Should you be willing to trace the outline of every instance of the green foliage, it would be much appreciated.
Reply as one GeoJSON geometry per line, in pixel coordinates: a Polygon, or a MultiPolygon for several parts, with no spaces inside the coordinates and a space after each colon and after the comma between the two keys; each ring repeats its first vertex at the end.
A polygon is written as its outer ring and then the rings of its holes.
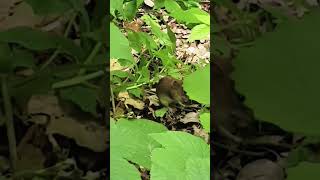
{"type": "Polygon", "coordinates": [[[42,51],[50,49],[55,49],[60,48],[62,52],[66,53],[78,59],[78,60],[82,60],[84,58],[84,54],[82,49],[78,46],[73,43],[70,39],[65,38],[61,36],[50,34],[52,33],[45,32],[38,30],[33,29],[29,27],[17,27],[4,31],[0,32],[0,42],[5,43],[15,43],[20,45],[28,49],[38,51],[42,51]]]}
{"type": "Polygon", "coordinates": [[[129,47],[129,43],[127,39],[121,32],[117,26],[116,26],[112,23],[110,23],[110,46],[111,44],[110,51],[110,58],[124,59],[128,60],[133,61],[133,59],[131,53],[131,48],[129,47]]]}
{"type": "Polygon", "coordinates": [[[200,122],[201,124],[205,130],[206,131],[210,133],[210,113],[204,113],[200,114],[200,122]]]}
{"type": "Polygon", "coordinates": [[[189,41],[193,41],[198,40],[207,39],[210,33],[210,26],[205,24],[201,24],[196,26],[192,29],[189,39],[189,41]]]}
{"type": "Polygon", "coordinates": [[[192,28],[190,38],[189,36],[189,41],[208,39],[210,32],[210,15],[206,12],[198,8],[195,8],[191,7],[187,10],[183,10],[178,3],[174,0],[165,0],[164,3],[166,10],[170,13],[169,15],[173,17],[178,21],[184,22],[188,24],[199,24],[192,28]]]}
{"type": "Polygon", "coordinates": [[[184,132],[178,132],[166,131],[168,132],[150,134],[150,136],[161,144],[163,148],[157,148],[153,150],[151,155],[152,165],[150,175],[151,173],[151,180],[169,179],[182,180],[188,179],[193,180],[199,179],[208,180],[210,179],[210,148],[208,144],[206,144],[204,140],[184,132]]]}
{"type": "Polygon", "coordinates": [[[165,107],[160,109],[159,109],[155,111],[156,118],[157,117],[164,117],[164,116],[168,110],[169,109],[165,107]]]}
{"type": "Polygon", "coordinates": [[[320,25],[317,20],[320,16],[319,11],[313,11],[302,19],[289,21],[282,23],[273,33],[269,33],[257,40],[253,46],[249,48],[243,48],[235,61],[235,70],[233,77],[236,82],[236,89],[247,97],[245,103],[254,110],[255,115],[258,119],[271,122],[279,126],[284,129],[292,132],[310,135],[319,135],[320,124],[318,120],[320,118],[317,107],[317,103],[319,96],[320,87],[317,83],[319,75],[318,66],[320,57],[318,51],[320,25]]]}
{"type": "Polygon", "coordinates": [[[320,176],[320,170],[319,172],[320,166],[320,164],[318,163],[303,162],[298,165],[299,166],[293,167],[288,169],[287,173],[288,175],[287,180],[294,180],[309,179],[313,179],[320,176]]]}
{"type": "Polygon", "coordinates": [[[111,133],[110,142],[111,140],[111,151],[112,151],[111,155],[115,152],[119,153],[122,157],[134,163],[136,163],[145,168],[150,169],[151,167],[151,160],[150,156],[153,149],[161,146],[147,135],[151,133],[156,133],[160,132],[167,131],[166,127],[159,123],[156,123],[152,121],[144,119],[134,120],[123,119],[119,119],[111,129],[110,131],[111,133]]]}
{"type": "Polygon", "coordinates": [[[89,88],[81,86],[72,86],[74,87],[70,87],[63,89],[60,90],[60,95],[63,99],[72,101],[72,102],[80,107],[84,112],[88,112],[94,115],[96,115],[97,99],[97,94],[96,90],[89,88]]]}
{"type": "Polygon", "coordinates": [[[110,136],[111,141],[110,160],[110,178],[111,180],[124,179],[141,180],[139,171],[136,169],[134,165],[129,163],[122,154],[121,151],[118,151],[117,147],[113,145],[112,141],[113,142],[119,138],[118,135],[118,128],[115,123],[113,119],[111,119],[110,122],[110,128],[111,134],[110,132],[111,138],[110,136]]]}
{"type": "Polygon", "coordinates": [[[199,69],[191,74],[185,77],[183,84],[183,87],[190,99],[194,100],[202,104],[206,105],[210,105],[210,66],[208,65],[202,69],[199,69]]]}
{"type": "MultiPolygon", "coordinates": [[[[209,145],[201,138],[185,133],[174,132],[169,133],[166,128],[162,125],[149,120],[135,120],[119,119],[116,123],[112,123],[111,132],[111,180],[126,179],[141,179],[137,175],[137,169],[133,168],[132,164],[138,165],[146,170],[151,170],[151,180],[164,179],[209,179],[210,170],[209,163],[209,145]],[[163,165],[168,166],[169,169],[162,168],[163,165]],[[165,177],[167,172],[169,173],[168,178],[165,177]],[[184,175],[178,178],[179,174],[184,175]],[[184,142],[187,144],[180,144],[184,142]]],[[[121,1],[111,1],[111,14],[113,17],[113,22],[111,25],[111,58],[117,58],[116,62],[120,63],[120,68],[111,69],[111,88],[115,96],[120,92],[127,91],[132,97],[139,98],[144,97],[144,89],[150,89],[154,84],[158,82],[160,77],[168,75],[172,76],[178,79],[182,79],[186,74],[190,74],[192,67],[184,64],[176,58],[176,38],[170,27],[166,24],[166,32],[160,24],[162,19],[153,11],[147,12],[140,18],[144,23],[150,27],[150,31],[136,31],[125,27],[121,29],[122,20],[126,23],[131,21],[136,16],[132,16],[143,1],[121,1]],[[134,55],[135,63],[124,63],[129,61],[133,62],[132,49],[135,50],[134,55]]],[[[193,40],[204,37],[205,32],[200,27],[206,28],[209,25],[204,24],[210,19],[208,13],[200,11],[196,1],[191,0],[189,1],[179,1],[179,8],[187,13],[193,14],[192,17],[196,23],[191,25],[188,20],[186,23],[192,27],[199,25],[198,32],[193,33],[193,40]]],[[[155,111],[155,117],[164,117],[168,110],[167,108],[162,108],[155,111]]],[[[193,97],[205,105],[209,105],[209,100],[202,100],[208,96],[199,97],[196,93],[193,97]]],[[[208,75],[204,81],[209,80],[209,74],[203,73],[195,71],[195,76],[201,79],[204,74],[208,75]]],[[[154,9],[164,6],[165,1],[154,1],[155,5],[154,9]]],[[[209,65],[203,71],[209,72],[209,65]]],[[[207,126],[205,115],[203,125],[207,126]]],[[[194,93],[191,89],[191,95],[194,93]]]]}
{"type": "Polygon", "coordinates": [[[43,15],[58,14],[62,14],[71,9],[72,7],[69,1],[67,0],[47,0],[46,3],[42,3],[44,2],[40,0],[25,0],[33,9],[34,13],[38,15],[43,15]]]}

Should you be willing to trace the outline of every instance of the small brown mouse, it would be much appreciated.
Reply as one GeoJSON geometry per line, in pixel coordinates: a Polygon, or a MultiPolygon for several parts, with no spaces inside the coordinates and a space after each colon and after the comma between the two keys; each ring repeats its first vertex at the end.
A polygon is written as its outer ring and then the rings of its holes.
{"type": "Polygon", "coordinates": [[[182,83],[182,81],[169,76],[167,76],[162,78],[161,78],[156,88],[156,93],[158,97],[161,104],[167,107],[168,107],[171,105],[178,104],[182,106],[188,101],[188,99],[183,90],[182,83]]]}

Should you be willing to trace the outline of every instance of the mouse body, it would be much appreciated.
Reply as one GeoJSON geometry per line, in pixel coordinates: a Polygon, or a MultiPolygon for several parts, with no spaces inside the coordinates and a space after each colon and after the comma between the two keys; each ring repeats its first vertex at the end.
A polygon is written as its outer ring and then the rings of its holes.
{"type": "Polygon", "coordinates": [[[156,88],[156,93],[158,97],[161,104],[167,107],[174,104],[178,104],[183,106],[188,100],[188,99],[183,89],[182,85],[182,81],[169,76],[168,76],[161,78],[156,88]]]}

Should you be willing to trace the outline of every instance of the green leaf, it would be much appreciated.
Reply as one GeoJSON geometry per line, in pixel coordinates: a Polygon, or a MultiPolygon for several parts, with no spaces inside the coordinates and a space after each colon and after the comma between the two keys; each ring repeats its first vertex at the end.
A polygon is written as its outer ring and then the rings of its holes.
{"type": "Polygon", "coordinates": [[[110,1],[110,14],[112,14],[115,18],[116,16],[115,12],[118,11],[122,14],[123,12],[123,0],[114,0],[110,1]]]}
{"type": "Polygon", "coordinates": [[[159,58],[161,59],[162,63],[165,67],[175,67],[175,65],[178,61],[179,62],[174,55],[171,54],[169,49],[161,49],[161,50],[155,53],[154,55],[159,58]]]}
{"type": "Polygon", "coordinates": [[[137,51],[137,52],[141,52],[142,50],[142,48],[146,48],[151,52],[159,46],[155,43],[155,42],[151,36],[144,32],[133,32],[129,31],[128,34],[128,39],[130,43],[130,47],[131,47],[137,51]]]}
{"type": "Polygon", "coordinates": [[[62,14],[71,9],[72,7],[70,3],[66,0],[46,0],[44,4],[42,0],[25,0],[25,2],[29,4],[32,8],[35,14],[43,16],[44,15],[58,14],[62,14]]]}
{"type": "Polygon", "coordinates": [[[11,62],[13,63],[13,67],[21,67],[34,68],[36,60],[31,52],[25,50],[19,49],[13,49],[11,62]]]}
{"type": "Polygon", "coordinates": [[[186,179],[191,180],[199,180],[197,179],[206,180],[210,180],[210,157],[206,158],[188,158],[186,164],[186,179]]]}
{"type": "Polygon", "coordinates": [[[194,100],[202,104],[206,105],[210,105],[210,66],[208,65],[202,69],[200,69],[185,77],[183,84],[183,87],[190,99],[194,100]]]}
{"type": "MultiPolygon", "coordinates": [[[[151,156],[152,162],[151,172],[150,172],[152,180],[168,179],[183,180],[189,179],[186,177],[193,177],[193,171],[188,171],[192,167],[196,167],[195,171],[201,172],[197,177],[208,177],[210,173],[210,168],[205,168],[210,162],[210,148],[208,144],[202,139],[198,137],[192,135],[185,132],[171,131],[166,131],[168,132],[150,134],[151,137],[160,143],[164,147],[154,149],[151,156]],[[197,159],[205,159],[200,166],[192,163],[197,163],[200,161],[197,159]]],[[[200,179],[197,178],[193,180],[200,179]]],[[[210,180],[206,178],[205,180],[210,180]]]]}
{"type": "Polygon", "coordinates": [[[142,91],[140,88],[134,88],[136,89],[132,89],[128,90],[128,92],[136,97],[141,98],[143,92],[142,91]]]}
{"type": "MultiPolygon", "coordinates": [[[[119,152],[117,148],[111,145],[110,154],[110,179],[113,180],[125,179],[136,180],[141,180],[140,173],[136,167],[132,164],[130,164],[123,156],[122,158],[121,152],[119,152]]],[[[114,137],[118,135],[117,134],[116,132],[118,128],[115,124],[114,120],[112,118],[110,121],[111,138],[114,138],[111,142],[117,139],[119,137],[114,137]]]]}
{"type": "Polygon", "coordinates": [[[133,1],[130,1],[126,3],[125,2],[124,9],[124,14],[127,20],[132,21],[136,14],[137,10],[137,4],[136,0],[131,0],[133,1]]]}
{"type": "Polygon", "coordinates": [[[188,23],[194,23],[199,24],[203,23],[209,25],[210,25],[210,15],[206,12],[198,8],[191,8],[185,11],[181,9],[181,8],[178,3],[173,0],[165,0],[165,7],[166,9],[169,13],[169,15],[180,21],[188,23]]]}
{"type": "Polygon", "coordinates": [[[298,165],[298,166],[290,168],[288,168],[287,172],[288,178],[287,176],[287,180],[294,180],[311,179],[318,179],[316,178],[320,177],[320,163],[315,163],[303,162],[298,165]]]}
{"type": "Polygon", "coordinates": [[[32,50],[40,51],[44,50],[60,48],[62,53],[66,53],[75,57],[79,60],[81,60],[84,58],[84,54],[82,49],[71,41],[71,40],[64,37],[45,32],[27,27],[17,27],[1,32],[0,33],[0,42],[9,43],[15,43],[32,50]]]}
{"type": "Polygon", "coordinates": [[[245,104],[250,108],[252,108],[257,119],[273,123],[288,131],[314,136],[320,135],[320,116],[318,106],[320,86],[318,82],[320,73],[319,69],[320,63],[319,44],[320,40],[319,36],[320,28],[320,24],[318,20],[320,17],[320,12],[316,9],[300,20],[292,20],[279,25],[273,33],[269,33],[256,41],[253,47],[247,48],[242,48],[238,57],[234,60],[235,71],[232,76],[235,81],[237,91],[246,96],[245,104]]]}
{"type": "Polygon", "coordinates": [[[208,39],[210,34],[210,26],[209,26],[205,24],[202,24],[198,25],[193,28],[192,27],[191,33],[188,40],[191,42],[197,40],[199,40],[208,39]]]}
{"type": "Polygon", "coordinates": [[[172,46],[172,42],[171,42],[169,37],[167,33],[163,32],[160,28],[160,25],[153,19],[148,15],[144,15],[140,18],[143,19],[146,23],[146,24],[151,26],[151,30],[154,35],[158,38],[159,38],[161,44],[163,44],[170,47],[172,46]]]}
{"type": "Polygon", "coordinates": [[[133,58],[131,52],[131,48],[129,47],[129,43],[125,36],[123,35],[117,26],[112,23],[110,23],[110,58],[124,59],[128,60],[133,61],[133,58]]]}
{"type": "Polygon", "coordinates": [[[205,130],[205,131],[210,133],[210,113],[204,113],[200,114],[200,120],[201,124],[205,130]]]}
{"type": "Polygon", "coordinates": [[[164,117],[164,116],[168,110],[169,109],[165,107],[160,109],[159,109],[155,111],[156,118],[157,117],[164,117]]]}
{"type": "Polygon", "coordinates": [[[96,103],[97,97],[97,92],[94,90],[93,89],[80,86],[73,86],[75,87],[70,87],[63,89],[60,90],[60,94],[63,99],[68,100],[69,100],[81,108],[84,112],[88,112],[94,115],[98,114],[97,113],[96,111],[97,101],[96,103]]]}
{"type": "MultiPolygon", "coordinates": [[[[167,131],[166,127],[159,123],[154,122],[150,120],[143,119],[135,120],[119,119],[113,128],[111,127],[110,137],[111,143],[111,149],[118,153],[124,158],[148,169],[152,168],[151,167],[151,151],[155,148],[161,146],[147,134],[167,131]]],[[[113,156],[113,154],[110,155],[113,156]]]]}

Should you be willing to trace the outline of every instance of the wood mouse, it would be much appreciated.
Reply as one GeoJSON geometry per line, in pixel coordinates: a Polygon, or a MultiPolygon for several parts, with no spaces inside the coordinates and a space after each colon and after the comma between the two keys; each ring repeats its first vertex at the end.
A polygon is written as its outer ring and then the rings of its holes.
{"type": "Polygon", "coordinates": [[[180,104],[178,105],[184,106],[184,102],[185,104],[188,100],[188,99],[184,91],[183,92],[182,81],[169,76],[167,76],[162,78],[161,78],[156,88],[156,93],[158,97],[161,104],[167,107],[168,107],[171,105],[180,104]]]}

